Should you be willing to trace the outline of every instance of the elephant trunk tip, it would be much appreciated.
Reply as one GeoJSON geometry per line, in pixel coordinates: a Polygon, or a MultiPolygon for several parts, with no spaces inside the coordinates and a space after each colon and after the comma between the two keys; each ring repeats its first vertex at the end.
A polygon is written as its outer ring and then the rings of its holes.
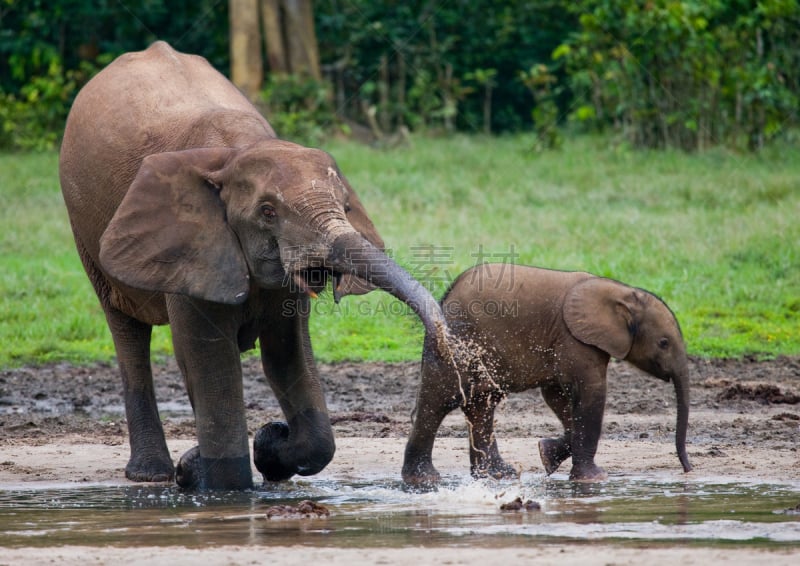
{"type": "Polygon", "coordinates": [[[454,338],[450,332],[446,322],[442,319],[436,319],[428,330],[434,338],[437,351],[441,355],[447,359],[451,359],[455,357],[454,348],[452,344],[454,338]]]}
{"type": "Polygon", "coordinates": [[[685,449],[682,451],[679,450],[678,455],[680,461],[682,465],[684,473],[688,473],[688,472],[692,471],[693,467],[688,458],[688,454],[687,454],[685,449]]]}
{"type": "MultiPolygon", "coordinates": [[[[433,331],[427,330],[426,341],[432,337],[434,347],[439,358],[452,366],[456,373],[467,371],[471,368],[477,368],[483,373],[485,378],[491,381],[492,377],[486,364],[486,350],[470,338],[456,333],[449,327],[446,320],[441,320],[433,323],[433,331]]],[[[426,348],[431,347],[426,344],[426,348]]]]}

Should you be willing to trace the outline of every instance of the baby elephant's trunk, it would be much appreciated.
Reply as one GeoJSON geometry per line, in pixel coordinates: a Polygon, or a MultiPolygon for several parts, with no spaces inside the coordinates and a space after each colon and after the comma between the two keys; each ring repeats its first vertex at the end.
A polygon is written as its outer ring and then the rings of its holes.
{"type": "Polygon", "coordinates": [[[676,444],[677,454],[685,472],[692,471],[692,465],[690,464],[686,450],[686,440],[688,424],[689,408],[689,373],[687,369],[674,376],[673,381],[676,393],[677,405],[676,444]]]}

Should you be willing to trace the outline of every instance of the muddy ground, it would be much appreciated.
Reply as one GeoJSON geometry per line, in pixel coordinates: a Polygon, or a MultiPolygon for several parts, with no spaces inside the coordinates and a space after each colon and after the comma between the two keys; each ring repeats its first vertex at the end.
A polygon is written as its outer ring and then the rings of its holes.
{"type": "MultiPolygon", "coordinates": [[[[62,364],[0,371],[0,488],[39,482],[99,482],[125,483],[124,468],[128,458],[127,433],[117,372],[110,364],[81,367],[62,364]]],[[[193,550],[177,547],[4,547],[0,535],[0,565],[54,562],[79,565],[127,563],[214,564],[275,563],[305,565],[312,563],[357,565],[425,563],[472,564],[514,563],[649,564],[797,564],[800,550],[784,547],[772,550],[721,546],[706,548],[688,545],[622,547],[603,543],[500,546],[493,548],[410,547],[398,548],[315,548],[303,546],[271,547],[269,559],[258,545],[211,547],[193,550]]],[[[728,481],[780,483],[800,480],[800,358],[781,358],[770,361],[742,360],[692,360],[692,392],[688,452],[695,469],[689,475],[695,479],[724,477],[728,481]]],[[[344,481],[369,477],[398,478],[418,380],[418,363],[390,364],[344,363],[320,367],[337,442],[337,454],[322,475],[344,481]]],[[[614,478],[631,474],[651,474],[676,480],[684,476],[674,450],[675,404],[673,388],[619,361],[609,366],[607,410],[597,460],[614,478]]],[[[520,470],[543,474],[535,439],[560,434],[560,425],[535,390],[508,398],[498,411],[496,427],[501,454],[520,470]]],[[[173,361],[155,367],[155,381],[169,447],[175,459],[194,443],[194,425],[183,383],[173,361]]],[[[445,477],[468,473],[467,428],[458,410],[444,420],[434,452],[434,462],[445,477]]],[[[251,434],[266,421],[281,419],[280,411],[255,359],[244,361],[245,394],[251,434]]],[[[569,460],[557,472],[565,479],[569,469],[569,460]]]]}
{"type": "MultiPolygon", "coordinates": [[[[800,358],[783,357],[770,361],[692,359],[692,391],[688,453],[694,460],[725,458],[729,452],[748,447],[794,455],[800,467],[800,358]]],[[[5,370],[0,373],[0,457],[4,446],[55,444],[65,439],[110,445],[128,443],[118,374],[114,365],[76,366],[63,364],[5,370]]],[[[410,424],[419,372],[418,363],[345,363],[320,366],[336,438],[396,438],[398,450],[402,451],[410,424]]],[[[672,387],[620,361],[609,365],[607,410],[597,463],[603,464],[603,445],[615,441],[647,440],[657,444],[674,442],[675,401],[672,387]]],[[[545,405],[537,389],[510,396],[497,411],[497,432],[502,452],[504,437],[531,438],[531,451],[535,451],[535,438],[560,434],[560,424],[545,405]]],[[[168,439],[194,439],[194,423],[182,380],[174,361],[155,366],[155,383],[168,439]]],[[[249,427],[253,432],[265,422],[282,418],[279,408],[255,358],[244,360],[244,381],[249,427]]],[[[466,437],[467,429],[459,410],[446,418],[438,437],[466,437]]],[[[10,473],[13,463],[0,459],[0,469],[10,473]]],[[[800,479],[800,468],[793,473],[800,479]]]]}

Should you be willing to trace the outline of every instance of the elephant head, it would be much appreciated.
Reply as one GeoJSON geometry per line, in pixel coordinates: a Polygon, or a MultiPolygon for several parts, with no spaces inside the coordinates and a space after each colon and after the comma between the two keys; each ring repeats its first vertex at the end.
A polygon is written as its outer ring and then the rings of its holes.
{"type": "Polygon", "coordinates": [[[674,315],[664,302],[647,291],[630,287],[610,279],[592,277],[579,282],[569,290],[564,305],[564,319],[572,335],[581,342],[597,347],[614,357],[631,363],[640,369],[665,381],[673,381],[677,399],[676,452],[686,473],[692,469],[685,447],[689,408],[689,377],[687,353],[679,325],[674,315]]]}
{"type": "Polygon", "coordinates": [[[254,288],[271,289],[289,286],[314,297],[333,278],[335,299],[347,293],[362,293],[376,286],[406,302],[419,315],[428,331],[442,337],[444,325],[439,307],[428,291],[382,252],[382,242],[358,198],[327,153],[276,139],[267,139],[242,148],[214,147],[159,153],[145,157],[134,180],[100,240],[100,264],[111,277],[133,288],[186,295],[223,304],[242,304],[254,288]]]}

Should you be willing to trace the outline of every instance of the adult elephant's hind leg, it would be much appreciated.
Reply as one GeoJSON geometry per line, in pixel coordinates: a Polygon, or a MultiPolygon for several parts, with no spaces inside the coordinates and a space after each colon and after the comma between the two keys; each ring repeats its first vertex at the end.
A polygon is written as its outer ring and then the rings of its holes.
{"type": "Polygon", "coordinates": [[[131,455],[125,470],[126,477],[134,481],[159,482],[172,480],[174,476],[174,467],[167,447],[155,397],[150,357],[150,344],[152,327],[133,318],[112,307],[105,307],[107,322],[113,338],[123,385],[126,416],[128,426],[131,455]]]}
{"type": "Polygon", "coordinates": [[[94,263],[73,226],[76,246],[81,261],[103,309],[114,344],[123,387],[123,392],[131,455],[125,469],[125,475],[129,480],[152,482],[170,481],[174,477],[175,471],[167,447],[155,397],[150,359],[151,325],[140,321],[120,311],[111,304],[111,291],[106,280],[94,263]]]}
{"type": "Polygon", "coordinates": [[[275,422],[266,424],[258,431],[254,440],[254,461],[257,469],[263,474],[265,481],[279,481],[287,479],[294,475],[313,475],[324,469],[333,457],[335,446],[332,428],[308,334],[308,298],[304,295],[288,298],[284,296],[266,312],[276,313],[275,317],[265,323],[260,336],[262,359],[265,374],[279,402],[287,422],[275,422]],[[296,307],[290,316],[280,316],[286,313],[286,303],[282,299],[290,300],[296,307]]]}

